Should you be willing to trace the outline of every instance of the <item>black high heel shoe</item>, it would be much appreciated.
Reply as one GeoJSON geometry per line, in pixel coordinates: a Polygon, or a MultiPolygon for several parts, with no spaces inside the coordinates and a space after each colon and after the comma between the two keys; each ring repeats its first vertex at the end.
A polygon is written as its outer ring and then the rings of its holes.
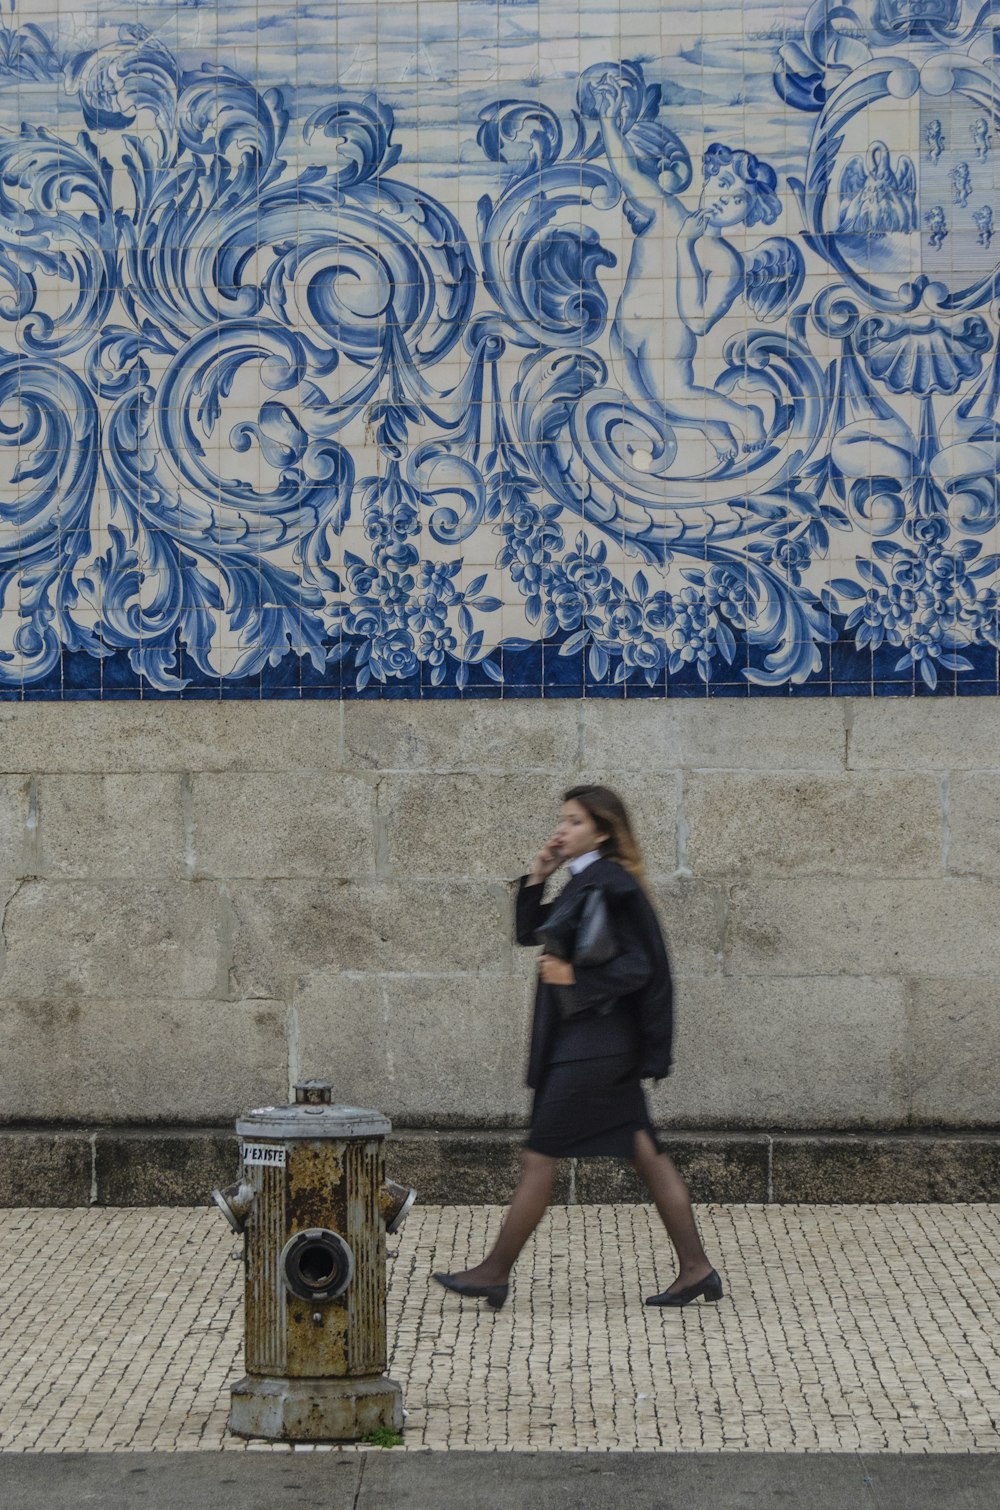
{"type": "Polygon", "coordinates": [[[702,1297],[707,1301],[716,1302],[722,1298],[724,1293],[721,1277],[713,1268],[706,1277],[692,1285],[675,1292],[666,1291],[646,1298],[645,1302],[646,1306],[667,1307],[682,1307],[702,1297]]]}
{"type": "Polygon", "coordinates": [[[484,1298],[490,1307],[496,1310],[501,1309],[509,1295],[509,1284],[477,1285],[460,1281],[450,1274],[435,1272],[431,1277],[444,1288],[466,1298],[484,1298]]]}

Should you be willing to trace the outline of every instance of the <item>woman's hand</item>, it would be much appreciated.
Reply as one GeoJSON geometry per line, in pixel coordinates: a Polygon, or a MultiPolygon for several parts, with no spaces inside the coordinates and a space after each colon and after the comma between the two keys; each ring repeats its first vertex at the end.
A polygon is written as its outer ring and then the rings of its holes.
{"type": "Polygon", "coordinates": [[[529,877],[529,884],[538,884],[542,882],[555,872],[563,862],[564,858],[556,843],[554,834],[545,844],[539,852],[534,861],[529,877]]]}
{"type": "Polygon", "coordinates": [[[541,979],[549,985],[575,985],[575,974],[570,963],[548,954],[543,954],[539,961],[539,974],[541,979]]]}

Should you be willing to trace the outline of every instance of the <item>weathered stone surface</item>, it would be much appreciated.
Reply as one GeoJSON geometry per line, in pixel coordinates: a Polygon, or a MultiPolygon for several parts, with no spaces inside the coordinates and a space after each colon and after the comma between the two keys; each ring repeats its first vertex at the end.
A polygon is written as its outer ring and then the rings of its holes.
{"type": "Polygon", "coordinates": [[[321,968],[356,971],[508,970],[511,952],[510,908],[506,887],[478,882],[437,883],[431,890],[421,882],[365,883],[332,883],[328,881],[278,881],[267,883],[237,881],[229,889],[235,922],[231,976],[234,991],[247,996],[289,998],[295,978],[321,968]]]}
{"type": "Polygon", "coordinates": [[[211,1189],[228,1186],[240,1173],[239,1143],[235,1132],[217,1127],[185,1130],[98,1130],[95,1141],[97,1204],[102,1206],[209,1205],[211,1189]]]}
{"type": "Polygon", "coordinates": [[[1000,763],[1000,705],[990,697],[894,698],[851,699],[848,765],[853,768],[880,768],[902,770],[996,770],[1000,763]]]}
{"type": "Polygon", "coordinates": [[[947,878],[934,880],[854,879],[849,885],[822,879],[772,880],[731,888],[724,970],[729,974],[767,976],[822,974],[928,977],[993,976],[1000,970],[1000,930],[997,926],[1000,888],[987,882],[947,878]]]}
{"type": "Polygon", "coordinates": [[[594,699],[581,703],[582,766],[640,773],[663,772],[682,767],[731,770],[752,769],[842,770],[845,763],[845,704],[833,699],[688,699],[668,701],[638,700],[634,702],[594,699]]]}
{"type": "Polygon", "coordinates": [[[651,1092],[650,1103],[655,1121],[685,1127],[805,1127],[893,1126],[905,1121],[908,1113],[905,992],[901,982],[847,978],[762,979],[725,977],[712,980],[688,979],[677,994],[674,1070],[651,1092]]]}
{"type": "Polygon", "coordinates": [[[391,1118],[391,1072],[394,1067],[395,1045],[388,1040],[383,976],[355,971],[339,971],[329,966],[302,975],[293,983],[292,994],[299,1078],[314,1078],[330,1080],[336,1102],[378,1109],[391,1118]]]}
{"type": "Polygon", "coordinates": [[[321,972],[299,983],[295,995],[300,1065],[303,1073],[332,1080],[337,1099],[353,1104],[374,1106],[402,1125],[444,1127],[524,1125],[530,1105],[524,1083],[528,1026],[528,984],[523,977],[506,975],[349,975],[321,972]]]}
{"type": "MultiPolygon", "coordinates": [[[[393,875],[438,875],[513,878],[524,872],[557,823],[563,790],[571,788],[546,776],[512,775],[485,780],[477,774],[386,776],[379,785],[378,806],[380,819],[385,823],[387,864],[393,875]]],[[[628,807],[651,874],[670,874],[676,867],[676,781],[672,775],[653,777],[643,784],[627,773],[581,772],[572,784],[603,781],[619,792],[628,807]]]]}
{"type": "Polygon", "coordinates": [[[682,742],[685,731],[698,710],[690,711],[684,699],[676,702],[639,699],[633,702],[611,699],[593,698],[584,700],[579,704],[582,739],[581,764],[593,772],[606,771],[663,774],[676,770],[683,762],[682,742]]]}
{"type": "Polygon", "coordinates": [[[0,878],[19,878],[34,871],[36,864],[31,827],[29,822],[31,782],[28,776],[0,776],[0,878]]]}
{"type": "Polygon", "coordinates": [[[341,756],[341,705],[333,701],[114,702],[34,702],[0,707],[0,772],[123,772],[243,770],[276,771],[338,767],[341,756]]]}
{"type": "MultiPolygon", "coordinates": [[[[993,877],[1000,877],[1000,770],[993,772],[951,775],[948,781],[948,823],[947,868],[949,873],[993,877]]],[[[996,757],[1000,764],[1000,751],[996,757]]]]}
{"type": "Polygon", "coordinates": [[[284,1005],[264,1002],[88,1001],[77,999],[55,1003],[44,1001],[0,1002],[0,1059],[6,1070],[0,1081],[0,1121],[37,1119],[48,1122],[194,1122],[235,1117],[249,1105],[287,1098],[288,1084],[284,1005]]]}
{"type": "Polygon", "coordinates": [[[714,974],[721,966],[727,901],[724,887],[703,881],[682,878],[674,880],[654,882],[651,888],[660,919],[665,932],[672,971],[676,976],[714,974]]]}
{"type": "MultiPolygon", "coordinates": [[[[722,1134],[670,1129],[659,1140],[680,1168],[695,1201],[837,1202],[942,1201],[994,1202],[1000,1199],[1000,1138],[997,1134],[937,1136],[928,1134],[722,1134]]],[[[101,1205],[206,1205],[211,1188],[230,1184],[239,1172],[239,1146],[234,1131],[216,1127],[167,1131],[121,1127],[95,1130],[0,1129],[0,1205],[84,1206],[91,1202],[91,1138],[96,1148],[96,1199],[101,1205]]],[[[396,1127],[386,1143],[387,1172],[391,1178],[415,1186],[424,1204],[507,1204],[518,1179],[523,1131],[433,1132],[396,1127]]],[[[558,1163],[555,1203],[648,1200],[648,1195],[626,1166],[609,1159],[558,1163]]]]}
{"type": "Polygon", "coordinates": [[[829,1138],[775,1138],[772,1153],[772,1198],[777,1202],[879,1203],[884,1202],[994,1202],[1000,1199],[1000,1142],[999,1138],[898,1136],[881,1138],[869,1136],[829,1138]]]}
{"type": "Polygon", "coordinates": [[[911,1064],[911,1113],[914,1124],[962,1127],[1000,1126],[1000,990],[995,980],[934,980],[913,983],[909,995],[908,1018],[911,1064]]]}
{"type": "MultiPolygon", "coordinates": [[[[416,1187],[420,1201],[426,1204],[507,1204],[520,1176],[520,1151],[525,1136],[524,1132],[438,1133],[394,1128],[386,1144],[386,1167],[389,1178],[416,1187]]],[[[553,1201],[564,1204],[570,1195],[570,1171],[568,1161],[562,1161],[557,1167],[553,1201]]]]}
{"type": "Polygon", "coordinates": [[[38,782],[40,873],[56,879],[178,879],[185,874],[185,845],[180,776],[173,774],[130,774],[78,775],[43,775],[38,782]]]}
{"type": "Polygon", "coordinates": [[[830,874],[846,887],[855,875],[924,876],[942,873],[941,795],[939,778],[929,775],[898,775],[893,773],[773,775],[765,772],[731,772],[723,774],[689,773],[685,778],[684,815],[688,826],[687,863],[696,875],[725,877],[748,873],[771,876],[830,874]]]}
{"type": "Polygon", "coordinates": [[[508,701],[352,701],[344,704],[344,761],[345,769],[399,771],[417,770],[550,772],[567,785],[578,756],[578,706],[573,700],[546,700],[544,719],[539,717],[537,705],[516,699],[508,701]]]}
{"type": "Polygon", "coordinates": [[[90,1136],[85,1131],[1,1129],[0,1134],[0,1207],[52,1206],[57,1207],[83,1207],[90,1204],[92,1181],[92,1153],[90,1136]]]}
{"type": "Polygon", "coordinates": [[[839,770],[845,768],[845,720],[847,704],[840,700],[822,698],[728,698],[724,699],[682,699],[673,705],[681,733],[682,762],[687,768],[775,770],[839,770]]]}
{"type": "MultiPolygon", "coordinates": [[[[511,947],[511,882],[551,830],[565,786],[595,779],[619,788],[632,809],[664,921],[678,984],[679,1066],[654,1099],[667,1123],[783,1127],[882,1125],[887,1106],[899,1120],[969,1128],[997,1125],[995,983],[1000,977],[1000,710],[992,700],[760,698],[478,702],[2,704],[0,712],[0,1037],[21,1025],[3,1060],[19,1065],[0,1094],[0,1115],[228,1119],[241,1095],[240,1064],[278,1072],[285,1034],[278,1016],[216,1080],[202,1070],[230,1044],[247,996],[267,1012],[298,997],[311,1053],[309,991],[343,970],[390,978],[375,1003],[390,1031],[377,1046],[361,1008],[342,1031],[359,1085],[371,1080],[408,1117],[494,1125],[523,1115],[524,1034],[536,953],[511,947]],[[63,1092],[45,1089],[32,1061],[42,1014],[49,1013],[63,1092]],[[453,1040],[463,1006],[469,1055],[461,1057],[453,1040]],[[161,1033],[160,1001],[169,1002],[171,1032],[161,1033]],[[522,1015],[520,1041],[508,1015],[514,1001],[522,1015]],[[216,880],[181,880],[198,865],[216,880]],[[675,794],[683,780],[686,804],[678,823],[675,794]],[[940,833],[938,795],[948,797],[940,833]]],[[[329,1004],[315,1006],[320,1047],[329,1004]]]]}
{"type": "Polygon", "coordinates": [[[480,775],[388,775],[378,784],[378,817],[385,826],[387,866],[392,874],[402,876],[516,877],[527,869],[535,853],[552,832],[558,816],[561,787],[551,776],[511,775],[493,777],[487,782],[480,775]]]}
{"type": "Polygon", "coordinates": [[[203,773],[192,778],[193,845],[196,875],[228,877],[349,877],[371,875],[375,870],[374,789],[370,782],[334,772],[292,772],[280,775],[264,773],[203,773]]]}
{"type": "MultiPolygon", "coordinates": [[[[659,1135],[659,1143],[677,1166],[695,1202],[764,1202],[767,1198],[768,1146],[765,1137],[731,1137],[690,1134],[679,1135],[666,1131],[659,1135]]],[[[626,1202],[648,1203],[651,1199],[648,1189],[630,1166],[615,1160],[578,1160],[574,1176],[575,1198],[581,1205],[626,1202]]]]}
{"type": "Polygon", "coordinates": [[[209,997],[216,995],[223,927],[220,900],[213,885],[169,882],[24,881],[7,906],[4,925],[6,959],[0,989],[7,999],[95,996],[107,999],[154,996],[209,997]]]}

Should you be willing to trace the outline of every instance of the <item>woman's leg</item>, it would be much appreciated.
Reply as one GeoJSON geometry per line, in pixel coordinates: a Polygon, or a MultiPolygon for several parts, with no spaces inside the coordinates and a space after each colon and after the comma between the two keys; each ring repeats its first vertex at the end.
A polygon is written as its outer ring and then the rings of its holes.
{"type": "Polygon", "coordinates": [[[553,1189],[556,1160],[524,1148],[521,1155],[522,1173],[496,1242],[490,1252],[479,1265],[452,1277],[466,1283],[477,1284],[507,1284],[514,1263],[547,1209],[553,1189]]]}
{"type": "Polygon", "coordinates": [[[707,1276],[713,1267],[705,1253],[695,1221],[688,1190],[684,1181],[672,1160],[665,1154],[659,1153],[648,1133],[642,1130],[635,1134],[633,1165],[647,1186],[677,1254],[680,1272],[668,1291],[686,1288],[707,1276]]]}

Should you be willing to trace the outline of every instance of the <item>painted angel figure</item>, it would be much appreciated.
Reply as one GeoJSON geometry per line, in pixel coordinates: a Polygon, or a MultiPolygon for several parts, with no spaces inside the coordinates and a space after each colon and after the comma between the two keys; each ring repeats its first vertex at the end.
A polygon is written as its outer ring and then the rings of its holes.
{"type": "Polygon", "coordinates": [[[928,145],[928,158],[932,163],[936,163],[946,148],[946,144],[941,119],[934,118],[928,124],[925,130],[925,139],[928,145]]]}
{"type": "Polygon", "coordinates": [[[949,232],[945,212],[943,206],[938,205],[933,207],[925,213],[925,220],[930,228],[930,234],[928,238],[929,245],[933,248],[937,249],[941,247],[949,232]]]}
{"type": "Polygon", "coordinates": [[[904,154],[899,154],[893,167],[890,151],[885,142],[875,141],[869,149],[866,158],[858,155],[850,159],[841,173],[839,188],[840,211],[837,229],[844,232],[876,236],[897,232],[911,232],[917,227],[916,176],[912,160],[904,154]]]}
{"type": "Polygon", "coordinates": [[[970,170],[967,162],[959,162],[950,172],[949,176],[953,189],[954,204],[959,207],[965,208],[972,192],[973,186],[970,170]]]}
{"type": "Polygon", "coordinates": [[[802,286],[805,266],[799,249],[785,237],[771,237],[762,242],[745,258],[723,233],[740,225],[772,224],[782,211],[774,168],[747,151],[712,142],[703,156],[704,183],[697,208],[690,212],[678,196],[689,179],[629,127],[621,76],[611,68],[595,86],[600,127],[608,161],[621,183],[634,239],[624,288],[616,312],[612,333],[613,352],[623,363],[630,391],[649,402],[670,425],[700,430],[722,463],[763,449],[768,440],[761,409],[695,383],[693,365],[700,338],[708,334],[742,294],[758,318],[775,318],[786,311],[802,286]]]}
{"type": "Polygon", "coordinates": [[[972,213],[972,219],[978,230],[977,241],[979,245],[989,248],[994,235],[993,214],[991,207],[984,206],[972,213]]]}
{"type": "Polygon", "coordinates": [[[988,158],[992,142],[992,137],[988,120],[984,117],[978,117],[969,127],[970,137],[976,145],[975,155],[979,160],[984,161],[988,158]]]}

